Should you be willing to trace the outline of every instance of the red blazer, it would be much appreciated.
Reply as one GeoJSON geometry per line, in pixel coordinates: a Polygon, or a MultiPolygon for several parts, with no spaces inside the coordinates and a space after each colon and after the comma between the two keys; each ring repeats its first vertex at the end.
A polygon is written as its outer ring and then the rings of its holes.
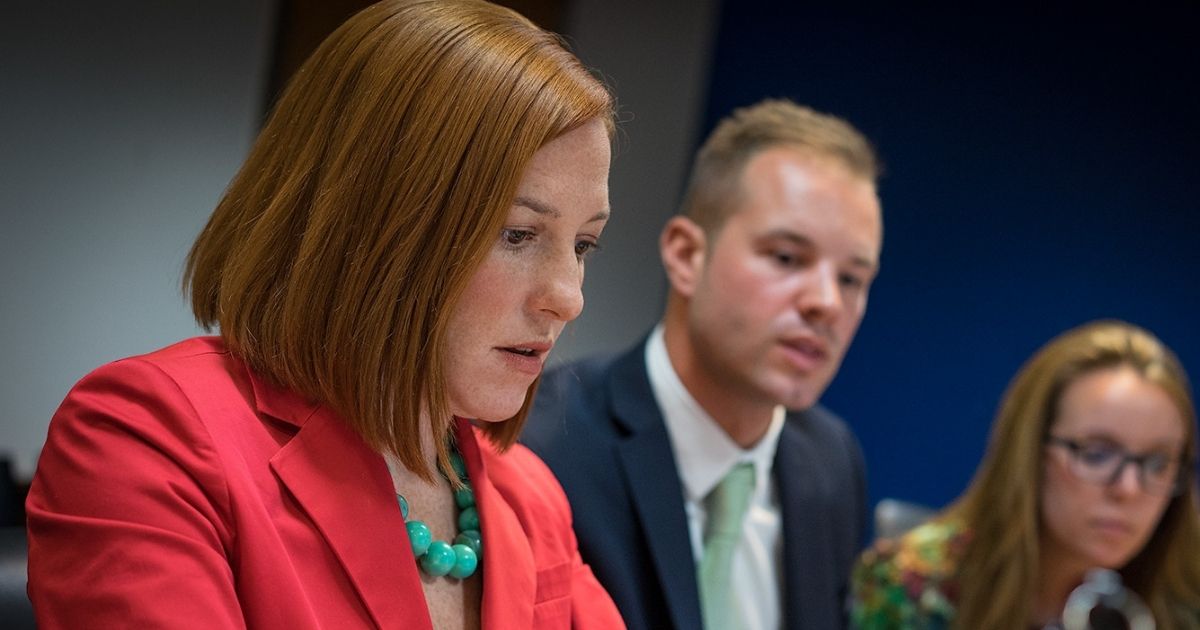
{"type": "MultiPolygon", "coordinates": [[[[29,537],[29,592],[41,628],[127,627],[214,628],[432,628],[423,591],[385,461],[329,410],[258,378],[215,338],[200,338],[102,367],[76,385],[53,418],[27,502],[29,537]]],[[[501,456],[477,430],[462,421],[457,438],[472,481],[483,526],[482,627],[493,629],[624,627],[615,606],[579,557],[567,501],[558,483],[541,461],[520,445],[501,456]]]]}

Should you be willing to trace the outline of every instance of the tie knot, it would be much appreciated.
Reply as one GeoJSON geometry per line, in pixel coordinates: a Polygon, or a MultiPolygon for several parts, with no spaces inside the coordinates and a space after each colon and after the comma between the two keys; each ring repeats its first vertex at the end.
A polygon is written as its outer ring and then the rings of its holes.
{"type": "Polygon", "coordinates": [[[730,536],[735,537],[739,534],[755,481],[755,469],[752,463],[740,463],[731,469],[709,495],[708,502],[709,513],[708,518],[708,539],[717,536],[730,536]]]}

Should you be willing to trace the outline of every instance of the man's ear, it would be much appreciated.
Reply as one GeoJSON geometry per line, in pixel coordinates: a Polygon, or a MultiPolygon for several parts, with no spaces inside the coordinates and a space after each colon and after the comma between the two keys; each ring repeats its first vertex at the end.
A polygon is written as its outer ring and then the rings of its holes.
{"type": "Polygon", "coordinates": [[[706,248],[706,236],[703,228],[685,216],[674,216],[666,224],[660,236],[660,253],[665,270],[673,291],[677,292],[685,297],[691,297],[704,269],[706,248]]]}

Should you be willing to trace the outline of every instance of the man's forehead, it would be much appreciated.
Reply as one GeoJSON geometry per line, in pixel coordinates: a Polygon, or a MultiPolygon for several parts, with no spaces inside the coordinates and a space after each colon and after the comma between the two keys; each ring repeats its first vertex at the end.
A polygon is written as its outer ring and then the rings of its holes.
{"type": "Polygon", "coordinates": [[[761,146],[748,154],[741,165],[739,180],[744,181],[749,171],[761,162],[775,160],[785,160],[808,166],[831,168],[841,171],[849,177],[874,187],[876,183],[875,178],[870,173],[864,172],[842,154],[802,144],[781,142],[761,146]]]}

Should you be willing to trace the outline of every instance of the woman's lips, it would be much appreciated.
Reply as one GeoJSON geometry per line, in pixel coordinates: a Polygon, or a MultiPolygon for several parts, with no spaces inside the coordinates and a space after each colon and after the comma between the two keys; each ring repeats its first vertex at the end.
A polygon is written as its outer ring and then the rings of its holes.
{"type": "Polygon", "coordinates": [[[1119,537],[1124,537],[1132,534],[1133,530],[1132,526],[1127,522],[1121,519],[1111,518],[1096,518],[1091,521],[1091,526],[1098,531],[1108,536],[1119,537]]]}
{"type": "Polygon", "coordinates": [[[513,370],[522,373],[535,376],[541,373],[545,357],[550,349],[537,346],[517,346],[495,348],[499,351],[504,363],[513,370]]]}

